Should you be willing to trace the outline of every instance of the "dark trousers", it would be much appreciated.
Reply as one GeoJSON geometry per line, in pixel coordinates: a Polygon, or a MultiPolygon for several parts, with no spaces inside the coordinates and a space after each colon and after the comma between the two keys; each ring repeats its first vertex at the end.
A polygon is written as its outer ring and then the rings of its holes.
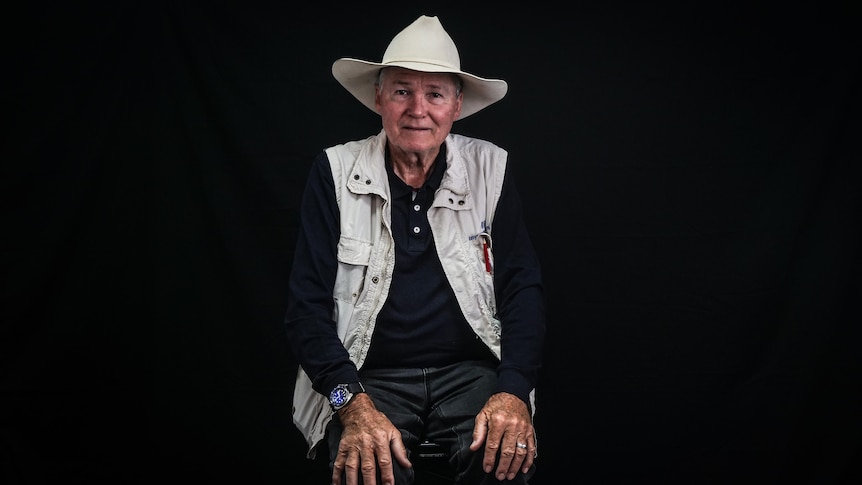
{"type": "MultiPolygon", "coordinates": [[[[400,431],[405,445],[411,453],[415,452],[422,440],[428,440],[442,445],[449,453],[449,463],[452,467],[456,484],[473,485],[503,483],[526,484],[529,477],[533,475],[535,466],[526,474],[519,473],[514,480],[497,481],[493,472],[486,475],[482,469],[483,450],[474,453],[468,449],[471,442],[475,417],[493,391],[496,383],[496,363],[473,361],[443,367],[416,369],[377,369],[359,370],[363,385],[379,411],[383,412],[400,431]]],[[[327,428],[330,471],[337,453],[342,427],[336,415],[327,428]]],[[[412,469],[405,469],[393,460],[397,485],[413,484],[414,474],[412,469]]]]}

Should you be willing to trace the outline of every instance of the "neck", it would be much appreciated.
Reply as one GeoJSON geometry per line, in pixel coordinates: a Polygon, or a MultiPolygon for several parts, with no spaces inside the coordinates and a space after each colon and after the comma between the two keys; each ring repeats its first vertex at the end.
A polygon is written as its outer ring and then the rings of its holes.
{"type": "Polygon", "coordinates": [[[423,185],[433,169],[436,158],[440,150],[436,150],[432,153],[408,153],[402,152],[400,153],[390,152],[390,158],[395,174],[403,181],[412,187],[417,188],[423,185]]]}

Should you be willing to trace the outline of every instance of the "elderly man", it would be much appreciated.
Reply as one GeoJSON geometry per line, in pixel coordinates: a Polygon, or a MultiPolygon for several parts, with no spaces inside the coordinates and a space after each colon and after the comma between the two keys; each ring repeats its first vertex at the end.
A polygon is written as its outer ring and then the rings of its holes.
{"type": "Polygon", "coordinates": [[[333,75],[355,98],[382,118],[382,130],[376,135],[327,148],[314,161],[302,200],[300,232],[291,273],[285,326],[291,349],[300,366],[294,392],[294,421],[307,440],[311,459],[323,445],[328,449],[333,484],[412,484],[414,476],[410,456],[425,439],[441,444],[447,452],[455,483],[526,483],[535,470],[537,443],[533,422],[536,386],[545,331],[545,307],[540,266],[527,231],[506,150],[490,142],[451,133],[454,123],[504,98],[508,88],[506,81],[482,78],[462,71],[457,47],[436,17],[421,16],[392,39],[380,63],[342,57],[333,64],[333,75]]]}

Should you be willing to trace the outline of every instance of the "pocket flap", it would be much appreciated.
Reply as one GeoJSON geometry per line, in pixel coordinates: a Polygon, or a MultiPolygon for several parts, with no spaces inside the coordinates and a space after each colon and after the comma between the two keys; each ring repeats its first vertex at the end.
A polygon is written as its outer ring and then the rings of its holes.
{"type": "Polygon", "coordinates": [[[371,251],[373,247],[371,243],[350,238],[349,237],[341,236],[338,243],[337,250],[337,257],[339,261],[348,264],[367,266],[370,260],[371,251]]]}

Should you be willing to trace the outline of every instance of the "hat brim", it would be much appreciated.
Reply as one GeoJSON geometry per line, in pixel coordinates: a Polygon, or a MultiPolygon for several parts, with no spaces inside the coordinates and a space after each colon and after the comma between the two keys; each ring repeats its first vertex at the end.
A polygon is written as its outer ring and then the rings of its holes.
{"type": "Polygon", "coordinates": [[[464,98],[459,119],[463,119],[481,110],[502,99],[508,91],[508,85],[504,80],[494,79],[486,79],[472,74],[438,65],[420,62],[400,61],[385,63],[378,63],[351,58],[342,58],[335,61],[332,66],[332,74],[339,83],[358,100],[372,111],[376,112],[374,84],[380,69],[384,67],[399,67],[424,72],[446,72],[456,74],[462,79],[464,98]]]}

